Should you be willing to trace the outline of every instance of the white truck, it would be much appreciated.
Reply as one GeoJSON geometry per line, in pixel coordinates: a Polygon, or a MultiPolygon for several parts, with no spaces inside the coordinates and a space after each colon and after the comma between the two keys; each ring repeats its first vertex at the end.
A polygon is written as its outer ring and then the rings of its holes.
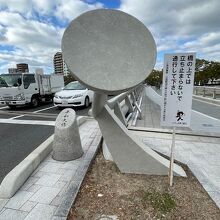
{"type": "Polygon", "coordinates": [[[39,105],[39,102],[42,102],[52,100],[53,96],[56,92],[61,90],[64,86],[64,80],[62,75],[53,74],[49,75],[45,75],[26,73],[21,73],[17,74],[0,74],[0,104],[4,104],[8,105],[12,109],[16,107],[16,106],[31,105],[35,107],[39,105]]]}

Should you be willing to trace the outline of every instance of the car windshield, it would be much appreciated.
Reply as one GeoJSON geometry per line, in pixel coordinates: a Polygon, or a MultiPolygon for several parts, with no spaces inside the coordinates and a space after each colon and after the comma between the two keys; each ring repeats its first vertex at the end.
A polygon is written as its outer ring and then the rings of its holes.
{"type": "Polygon", "coordinates": [[[64,87],[64,90],[84,90],[87,88],[78,82],[72,82],[70,83],[64,87]]]}
{"type": "Polygon", "coordinates": [[[0,86],[3,87],[8,87],[12,86],[16,87],[20,86],[21,79],[22,75],[20,74],[4,74],[0,76],[0,86]]]}
{"type": "Polygon", "coordinates": [[[8,85],[4,79],[5,78],[0,77],[0,87],[8,87],[8,85]]]}

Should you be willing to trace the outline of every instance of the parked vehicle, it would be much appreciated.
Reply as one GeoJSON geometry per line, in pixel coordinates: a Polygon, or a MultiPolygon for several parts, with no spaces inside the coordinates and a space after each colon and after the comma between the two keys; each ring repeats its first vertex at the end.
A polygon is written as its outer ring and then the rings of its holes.
{"type": "Polygon", "coordinates": [[[58,107],[68,107],[83,106],[88,107],[89,105],[93,100],[93,91],[90,90],[83,85],[78,82],[79,81],[74,81],[65,86],[62,90],[56,93],[55,94],[53,101],[54,101],[54,105],[58,107]]]}
{"type": "Polygon", "coordinates": [[[64,85],[64,80],[62,75],[57,75],[53,74],[49,75],[45,75],[26,73],[21,73],[17,74],[4,74],[0,75],[0,104],[6,104],[11,108],[15,108],[16,106],[31,105],[35,107],[41,102],[52,100],[54,94],[61,89],[64,85]]]}

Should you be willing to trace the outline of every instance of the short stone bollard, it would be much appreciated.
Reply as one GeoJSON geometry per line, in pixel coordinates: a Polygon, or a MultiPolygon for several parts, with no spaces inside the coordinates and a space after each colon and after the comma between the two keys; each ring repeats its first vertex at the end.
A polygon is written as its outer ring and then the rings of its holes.
{"type": "Polygon", "coordinates": [[[53,147],[52,158],[59,161],[66,161],[73,160],[79,158],[83,155],[83,151],[80,138],[78,126],[76,118],[76,114],[74,110],[70,108],[67,108],[62,111],[61,111],[56,120],[55,125],[55,132],[54,136],[53,147]]]}

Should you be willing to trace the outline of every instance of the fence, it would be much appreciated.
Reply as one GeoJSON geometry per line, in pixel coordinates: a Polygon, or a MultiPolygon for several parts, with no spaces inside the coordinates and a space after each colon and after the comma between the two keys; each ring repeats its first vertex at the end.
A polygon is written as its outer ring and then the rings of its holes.
{"type": "Polygon", "coordinates": [[[220,88],[216,87],[210,87],[198,86],[194,86],[194,94],[197,95],[202,95],[203,97],[207,96],[211,96],[214,99],[216,99],[216,97],[220,96],[220,88]]]}
{"type": "Polygon", "coordinates": [[[127,126],[130,124],[134,125],[138,117],[140,118],[142,117],[140,108],[142,100],[143,95],[143,91],[144,85],[140,85],[134,89],[120,94],[107,101],[108,106],[113,110],[115,114],[124,125],[127,126]]]}

